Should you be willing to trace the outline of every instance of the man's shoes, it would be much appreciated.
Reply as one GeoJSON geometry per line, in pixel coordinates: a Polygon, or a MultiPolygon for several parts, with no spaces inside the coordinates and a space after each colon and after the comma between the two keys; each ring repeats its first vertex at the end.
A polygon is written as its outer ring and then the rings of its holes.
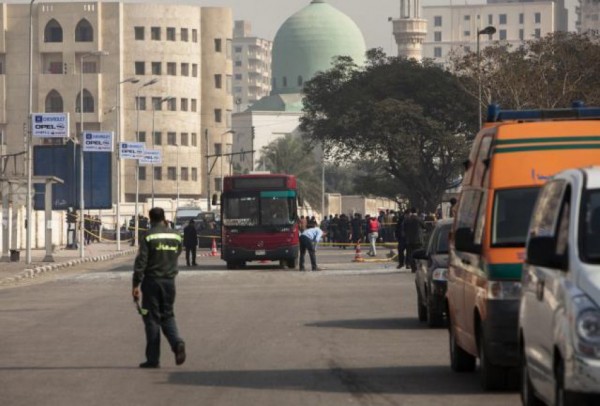
{"type": "Polygon", "coordinates": [[[314,269],[312,269],[313,273],[315,271],[323,271],[323,269],[318,267],[314,269]]]}
{"type": "Polygon", "coordinates": [[[395,268],[398,269],[402,269],[405,267],[403,265],[399,265],[395,268]]]}
{"type": "Polygon", "coordinates": [[[139,368],[148,369],[155,369],[160,368],[160,364],[159,363],[155,363],[145,362],[140,364],[139,363],[139,368]]]}
{"type": "Polygon", "coordinates": [[[185,362],[186,356],[185,347],[185,343],[182,341],[176,345],[175,353],[175,357],[176,365],[181,365],[185,362]]]}
{"type": "Polygon", "coordinates": [[[299,268],[299,271],[305,271],[305,268],[299,268]]]}
{"type": "Polygon", "coordinates": [[[195,263],[193,263],[192,266],[197,266],[197,264],[195,263]]]}

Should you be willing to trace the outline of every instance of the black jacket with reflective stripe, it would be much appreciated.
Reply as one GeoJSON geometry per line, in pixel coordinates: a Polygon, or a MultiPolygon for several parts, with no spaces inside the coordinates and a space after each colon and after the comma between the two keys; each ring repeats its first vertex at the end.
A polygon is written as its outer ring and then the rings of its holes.
{"type": "Polygon", "coordinates": [[[142,281],[144,277],[163,278],[174,278],[178,272],[178,257],[182,250],[182,236],[177,232],[161,224],[152,225],[152,227],[140,241],[139,251],[134,263],[133,284],[134,287],[138,286],[142,281]]]}

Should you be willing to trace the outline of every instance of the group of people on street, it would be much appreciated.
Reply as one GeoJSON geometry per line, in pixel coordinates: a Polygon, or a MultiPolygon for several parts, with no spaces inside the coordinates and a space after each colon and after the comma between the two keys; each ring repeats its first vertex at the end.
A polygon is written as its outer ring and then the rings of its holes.
{"type": "Polygon", "coordinates": [[[99,216],[92,216],[84,213],[84,227],[85,232],[84,234],[85,238],[84,242],[86,246],[94,242],[100,242],[101,230],[102,223],[99,216]]]}

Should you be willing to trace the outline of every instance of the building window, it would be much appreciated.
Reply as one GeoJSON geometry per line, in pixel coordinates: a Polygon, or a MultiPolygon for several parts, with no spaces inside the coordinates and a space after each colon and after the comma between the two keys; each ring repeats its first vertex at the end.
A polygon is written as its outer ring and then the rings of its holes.
{"type": "Polygon", "coordinates": [[[493,16],[492,14],[488,14],[488,24],[491,25],[493,24],[493,16]]]}
{"type": "Polygon", "coordinates": [[[146,167],[143,166],[139,166],[138,169],[138,179],[142,181],[146,180],[146,167]]]}
{"type": "Polygon", "coordinates": [[[188,111],[188,99],[186,98],[182,98],[180,104],[180,110],[183,111],[188,111]]]}
{"type": "Polygon", "coordinates": [[[162,133],[157,131],[156,130],[153,134],[153,145],[162,145],[162,133]]]}
{"type": "Polygon", "coordinates": [[[470,15],[464,15],[464,21],[470,21],[471,17],[470,15]]]}
{"type": "Polygon", "coordinates": [[[54,19],[51,19],[46,25],[44,32],[44,42],[50,43],[63,42],[63,33],[61,25],[54,19]]]}
{"type": "Polygon", "coordinates": [[[192,133],[191,136],[191,140],[192,146],[197,146],[197,133],[192,133]]]}
{"type": "Polygon", "coordinates": [[[162,98],[160,97],[152,97],[152,102],[153,110],[158,111],[162,110],[162,104],[161,102],[162,98]]]}
{"type": "Polygon", "coordinates": [[[166,40],[169,41],[175,41],[176,39],[175,28],[173,27],[167,27],[166,30],[166,40]]]}
{"type": "Polygon", "coordinates": [[[45,112],[51,113],[60,112],[64,112],[63,105],[63,100],[61,95],[55,90],[51,90],[47,95],[45,101],[45,112]]]}
{"type": "Polygon", "coordinates": [[[231,75],[227,75],[226,78],[226,86],[227,94],[232,96],[233,82],[232,78],[233,79],[231,75]]]}
{"type": "Polygon", "coordinates": [[[192,29],[192,42],[197,43],[198,41],[198,34],[197,29],[192,29]]]}
{"type": "Polygon", "coordinates": [[[159,27],[151,27],[151,39],[153,40],[157,40],[157,41],[161,40],[161,28],[159,27]]]}
{"type": "Polygon", "coordinates": [[[162,167],[160,166],[154,166],[154,179],[159,181],[162,180],[162,167]]]}
{"type": "Polygon", "coordinates": [[[192,181],[197,181],[198,179],[198,173],[197,168],[191,168],[191,173],[192,181]]]}
{"type": "Polygon", "coordinates": [[[218,178],[214,178],[214,190],[217,192],[221,192],[222,181],[220,177],[216,177],[218,178]]]}
{"type": "Polygon", "coordinates": [[[300,76],[298,76],[297,81],[297,85],[300,86],[298,87],[303,86],[303,78],[300,74],[300,76]]]}
{"type": "Polygon", "coordinates": [[[89,22],[85,19],[82,19],[77,25],[75,31],[75,42],[93,42],[94,35],[93,32],[93,28],[89,22]]]}
{"type": "Polygon", "coordinates": [[[463,32],[463,35],[466,37],[470,37],[470,31],[467,30],[463,32]]]}
{"type": "Polygon", "coordinates": [[[135,64],[135,75],[145,75],[145,62],[141,61],[136,61],[135,64]]]}
{"type": "Polygon", "coordinates": [[[168,99],[167,104],[167,109],[170,111],[176,111],[176,98],[173,97],[173,98],[168,99]]]}
{"type": "Polygon", "coordinates": [[[134,27],[134,30],[135,40],[144,40],[145,38],[145,28],[142,26],[136,26],[138,27],[134,27]]]}
{"type": "Polygon", "coordinates": [[[222,52],[222,40],[219,38],[218,38],[214,40],[215,53],[216,52],[222,52]]]}
{"type": "Polygon", "coordinates": [[[442,56],[442,48],[440,47],[434,47],[434,57],[437,58],[441,58],[442,56]]]}
{"type": "Polygon", "coordinates": [[[93,74],[97,73],[97,63],[94,61],[84,61],[82,66],[84,75],[85,74],[93,74]]]}
{"type": "Polygon", "coordinates": [[[541,37],[541,29],[537,28],[536,28],[534,32],[534,36],[537,40],[538,39],[541,37]]]}
{"type": "Polygon", "coordinates": [[[187,181],[189,180],[188,169],[187,167],[182,167],[180,170],[181,176],[181,180],[183,181],[187,181]]]}
{"type": "Polygon", "coordinates": [[[136,102],[137,110],[143,111],[146,110],[146,98],[144,97],[136,97],[136,102]]]}
{"type": "Polygon", "coordinates": [[[442,32],[438,31],[435,31],[434,34],[434,41],[437,42],[441,42],[442,40],[442,32]]]}
{"type": "Polygon", "coordinates": [[[167,65],[167,75],[176,76],[176,63],[172,62],[168,62],[167,65]]]}
{"type": "Polygon", "coordinates": [[[226,113],[226,117],[225,115],[226,121],[226,125],[229,129],[231,127],[232,123],[232,112],[231,110],[227,110],[226,113]]]}
{"type": "Polygon", "coordinates": [[[503,29],[499,30],[499,39],[502,40],[506,40],[507,38],[507,31],[503,29]]]}
{"type": "Polygon", "coordinates": [[[441,27],[442,25],[442,16],[434,16],[434,26],[437,27],[441,27]]]}
{"type": "Polygon", "coordinates": [[[176,170],[176,168],[174,167],[168,167],[167,170],[167,176],[168,180],[175,181],[177,177],[176,170]]]}
{"type": "Polygon", "coordinates": [[[216,123],[221,123],[222,121],[222,110],[220,109],[215,109],[214,112],[214,118],[216,123]]]}
{"type": "Polygon", "coordinates": [[[231,39],[227,39],[226,42],[226,55],[228,60],[231,60],[232,56],[232,41],[231,39]]]}
{"type": "Polygon", "coordinates": [[[191,99],[191,110],[192,112],[196,112],[197,110],[197,99],[191,99]]]}
{"type": "Polygon", "coordinates": [[[222,153],[222,144],[220,143],[215,143],[214,146],[214,155],[221,155],[222,153]]]}
{"type": "Polygon", "coordinates": [[[500,14],[499,17],[499,24],[502,25],[506,25],[507,23],[507,15],[505,14],[500,14]]]}
{"type": "MultiPolygon", "coordinates": [[[[241,81],[243,77],[242,74],[235,74],[235,80],[241,81]]],[[[275,81],[275,79],[272,80],[275,81]]]]}
{"type": "Polygon", "coordinates": [[[146,142],[146,133],[145,131],[141,131],[137,133],[136,140],[139,142],[146,142]]]}
{"type": "Polygon", "coordinates": [[[519,40],[522,40],[520,41],[524,40],[524,29],[519,29],[519,40]]]}
{"type": "Polygon", "coordinates": [[[189,76],[189,63],[181,63],[181,69],[180,71],[182,76],[189,76]]]}
{"type": "Polygon", "coordinates": [[[287,77],[284,76],[282,79],[283,85],[283,87],[287,87],[287,77]]]}
{"type": "Polygon", "coordinates": [[[213,76],[215,77],[214,78],[215,88],[220,89],[222,88],[222,76],[221,74],[217,74],[213,76]]]}
{"type": "Polygon", "coordinates": [[[188,29],[186,28],[181,28],[181,41],[188,42],[189,38],[188,37],[188,29]]]}
{"type": "Polygon", "coordinates": [[[519,24],[524,24],[524,13],[520,13],[519,16],[519,24]]]}
{"type": "Polygon", "coordinates": [[[188,146],[189,144],[189,140],[188,133],[181,132],[181,145],[184,146],[188,146]]]}
{"type": "Polygon", "coordinates": [[[240,46],[236,46],[234,50],[236,54],[237,53],[241,53],[243,49],[244,48],[240,46]]]}
{"type": "Polygon", "coordinates": [[[196,64],[192,64],[192,75],[193,77],[197,77],[198,75],[198,65],[196,64]]]}
{"type": "Polygon", "coordinates": [[[174,132],[168,132],[167,135],[167,141],[168,145],[175,146],[177,145],[176,133],[174,132]]]}
{"type": "Polygon", "coordinates": [[[238,86],[237,85],[234,89],[235,93],[238,94],[236,93],[241,93],[243,89],[242,87],[238,86]]]}
{"type": "Polygon", "coordinates": [[[151,64],[152,74],[155,75],[161,75],[161,62],[152,62],[151,64]]]}
{"type": "Polygon", "coordinates": [[[540,12],[536,12],[534,15],[534,20],[536,24],[542,23],[541,22],[541,14],[540,12]]]}
{"type": "MultiPolygon", "coordinates": [[[[95,111],[94,103],[94,99],[91,93],[86,89],[84,89],[83,92],[83,112],[86,113],[86,112],[90,113],[95,111]]],[[[81,104],[80,93],[78,93],[76,100],[76,112],[80,112],[81,110],[81,104]]]]}

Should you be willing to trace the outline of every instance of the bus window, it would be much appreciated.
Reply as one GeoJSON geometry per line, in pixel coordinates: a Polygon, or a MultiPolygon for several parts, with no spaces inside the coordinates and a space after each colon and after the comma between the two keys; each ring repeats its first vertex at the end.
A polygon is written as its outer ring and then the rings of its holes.
{"type": "Polygon", "coordinates": [[[223,217],[223,224],[226,226],[255,226],[259,224],[258,211],[258,200],[257,196],[237,196],[235,197],[230,197],[224,200],[223,217]]]}

